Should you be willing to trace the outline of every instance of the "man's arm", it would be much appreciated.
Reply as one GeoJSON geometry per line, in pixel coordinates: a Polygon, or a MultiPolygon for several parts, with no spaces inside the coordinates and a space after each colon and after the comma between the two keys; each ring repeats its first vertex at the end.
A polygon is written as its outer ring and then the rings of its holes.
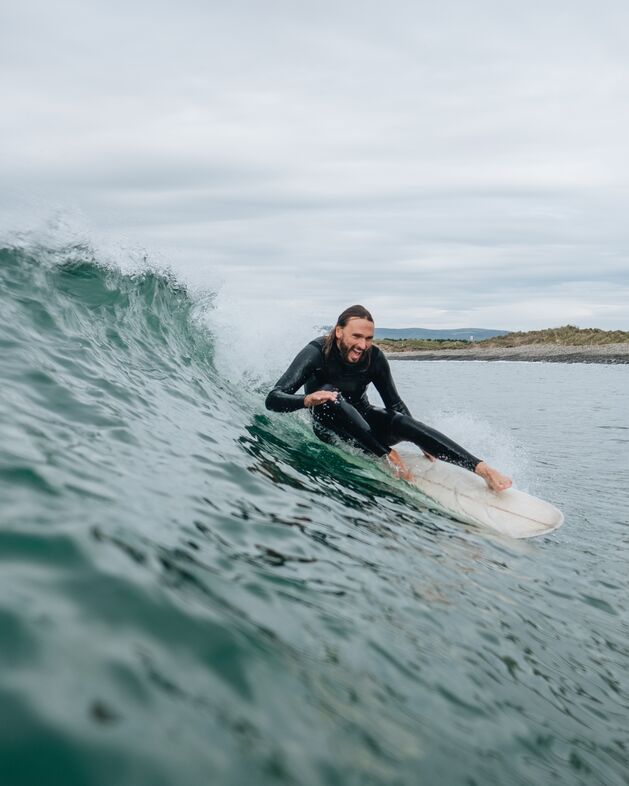
{"type": "Polygon", "coordinates": [[[385,408],[405,415],[411,415],[409,409],[401,399],[394,383],[388,361],[383,352],[379,349],[377,355],[374,359],[376,366],[376,372],[374,376],[373,382],[384,403],[385,408]]]}
{"type": "Polygon", "coordinates": [[[281,376],[267,396],[265,403],[267,409],[279,412],[289,412],[304,408],[305,395],[295,395],[295,393],[316,370],[320,364],[321,358],[320,349],[309,343],[294,359],[285,373],[281,376]]]}

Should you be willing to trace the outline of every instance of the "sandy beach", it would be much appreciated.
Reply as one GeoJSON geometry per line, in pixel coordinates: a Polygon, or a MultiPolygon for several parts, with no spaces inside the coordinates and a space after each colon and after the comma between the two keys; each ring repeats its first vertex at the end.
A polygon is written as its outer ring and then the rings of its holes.
{"type": "Polygon", "coordinates": [[[571,346],[541,344],[512,347],[485,347],[477,346],[467,349],[409,351],[387,353],[388,358],[398,360],[462,360],[552,362],[585,363],[629,363],[629,343],[614,343],[616,344],[571,346]]]}

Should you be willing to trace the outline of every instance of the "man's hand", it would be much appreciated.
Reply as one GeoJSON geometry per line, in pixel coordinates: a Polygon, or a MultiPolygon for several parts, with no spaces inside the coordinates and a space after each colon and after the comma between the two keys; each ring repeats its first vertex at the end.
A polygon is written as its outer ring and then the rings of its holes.
{"type": "Polygon", "coordinates": [[[405,464],[397,451],[392,448],[387,457],[389,461],[393,466],[396,473],[399,477],[407,481],[412,481],[412,474],[405,464]]]}
{"type": "Polygon", "coordinates": [[[304,406],[307,408],[320,405],[330,401],[336,401],[339,393],[335,391],[319,390],[305,396],[304,401],[304,406]]]}

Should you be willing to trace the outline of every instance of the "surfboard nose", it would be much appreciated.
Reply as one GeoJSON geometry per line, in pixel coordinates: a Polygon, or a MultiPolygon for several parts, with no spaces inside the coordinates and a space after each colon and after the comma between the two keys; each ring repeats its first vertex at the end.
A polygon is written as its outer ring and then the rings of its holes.
{"type": "Polygon", "coordinates": [[[431,462],[426,457],[415,457],[411,462],[414,485],[440,508],[458,520],[487,528],[513,538],[531,538],[548,534],[558,529],[564,522],[564,515],[557,507],[525,492],[512,488],[497,493],[490,491],[484,481],[476,475],[457,466],[440,461],[431,462]]]}

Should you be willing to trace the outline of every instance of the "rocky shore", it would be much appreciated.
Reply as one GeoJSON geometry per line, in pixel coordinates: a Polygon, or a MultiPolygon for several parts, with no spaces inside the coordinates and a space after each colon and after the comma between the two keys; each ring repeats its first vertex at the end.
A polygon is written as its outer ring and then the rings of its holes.
{"type": "Polygon", "coordinates": [[[547,362],[629,364],[629,343],[568,346],[557,344],[535,344],[510,347],[482,347],[477,345],[462,349],[387,352],[388,359],[403,360],[466,360],[547,362]]]}

